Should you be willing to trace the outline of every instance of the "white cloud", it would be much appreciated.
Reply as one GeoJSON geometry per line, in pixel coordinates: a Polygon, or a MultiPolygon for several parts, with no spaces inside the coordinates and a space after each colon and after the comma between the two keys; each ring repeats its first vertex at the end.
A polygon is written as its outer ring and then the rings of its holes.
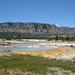
{"type": "Polygon", "coordinates": [[[55,24],[57,26],[60,24],[55,24]]]}

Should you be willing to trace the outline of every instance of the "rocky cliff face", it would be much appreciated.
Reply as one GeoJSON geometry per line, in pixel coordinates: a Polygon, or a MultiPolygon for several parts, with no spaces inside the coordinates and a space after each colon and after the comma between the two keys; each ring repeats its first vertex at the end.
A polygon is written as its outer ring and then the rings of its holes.
{"type": "Polygon", "coordinates": [[[46,35],[59,34],[75,34],[75,28],[63,27],[57,27],[57,26],[53,24],[49,24],[37,23],[13,23],[7,22],[9,23],[0,23],[0,32],[14,32],[23,33],[36,34],[42,34],[46,35]]]}

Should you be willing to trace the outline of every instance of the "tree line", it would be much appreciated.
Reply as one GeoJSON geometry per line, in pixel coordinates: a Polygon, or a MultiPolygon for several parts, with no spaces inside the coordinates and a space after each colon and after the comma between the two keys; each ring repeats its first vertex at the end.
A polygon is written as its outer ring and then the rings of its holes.
{"type": "Polygon", "coordinates": [[[8,32],[4,33],[6,32],[0,32],[0,39],[5,39],[9,40],[14,39],[46,39],[46,36],[38,34],[31,34],[27,33],[26,35],[26,33],[22,33],[12,32],[13,33],[8,32]]]}
{"type": "Polygon", "coordinates": [[[59,41],[57,40],[66,41],[75,41],[75,35],[72,36],[70,35],[65,36],[67,35],[64,36],[60,35],[61,36],[57,35],[53,36],[55,37],[50,37],[46,38],[50,41],[51,40],[59,41]]]}
{"type": "Polygon", "coordinates": [[[26,33],[28,34],[24,33],[17,33],[13,32],[13,33],[8,32],[4,33],[5,32],[0,32],[0,39],[5,39],[9,40],[14,39],[46,39],[50,41],[51,40],[59,41],[57,40],[66,41],[75,41],[75,35],[70,36],[72,35],[63,35],[65,36],[61,35],[56,35],[52,37],[52,36],[47,37],[49,36],[45,36],[41,34],[42,35],[38,34],[32,34],[26,33]]]}

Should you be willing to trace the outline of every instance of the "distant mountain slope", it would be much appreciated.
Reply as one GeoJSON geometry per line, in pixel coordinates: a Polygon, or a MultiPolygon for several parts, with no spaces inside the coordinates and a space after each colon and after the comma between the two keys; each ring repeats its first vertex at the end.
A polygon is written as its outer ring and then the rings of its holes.
{"type": "Polygon", "coordinates": [[[21,22],[14,23],[9,22],[5,23],[0,23],[0,32],[13,32],[24,33],[28,34],[27,33],[35,35],[33,34],[40,34],[47,35],[60,34],[75,34],[75,28],[63,27],[57,27],[57,26],[53,24],[49,24],[37,23],[19,23],[21,22]]]}

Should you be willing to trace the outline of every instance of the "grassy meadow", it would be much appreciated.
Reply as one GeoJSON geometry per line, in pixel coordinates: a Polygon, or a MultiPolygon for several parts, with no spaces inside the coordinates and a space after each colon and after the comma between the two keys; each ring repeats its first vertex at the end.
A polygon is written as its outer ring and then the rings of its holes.
{"type": "MultiPolygon", "coordinates": [[[[48,68],[53,67],[61,68],[65,70],[69,70],[73,72],[74,74],[75,72],[75,64],[72,64],[72,61],[68,60],[62,60],[50,59],[42,57],[37,56],[25,55],[11,55],[13,56],[8,57],[10,56],[4,56],[0,57],[0,70],[4,69],[4,72],[2,73],[6,72],[4,73],[9,73],[7,72],[5,71],[8,70],[14,70],[14,71],[18,70],[22,72],[31,72],[36,74],[37,73],[41,73],[38,75],[43,74],[41,75],[46,75],[46,73],[48,70],[48,68]]],[[[2,74],[5,75],[6,75],[6,74],[2,74]]],[[[15,74],[18,75],[20,74],[15,74]]],[[[30,75],[32,74],[27,74],[30,75]]],[[[11,74],[8,74],[9,75],[11,74]]]]}

